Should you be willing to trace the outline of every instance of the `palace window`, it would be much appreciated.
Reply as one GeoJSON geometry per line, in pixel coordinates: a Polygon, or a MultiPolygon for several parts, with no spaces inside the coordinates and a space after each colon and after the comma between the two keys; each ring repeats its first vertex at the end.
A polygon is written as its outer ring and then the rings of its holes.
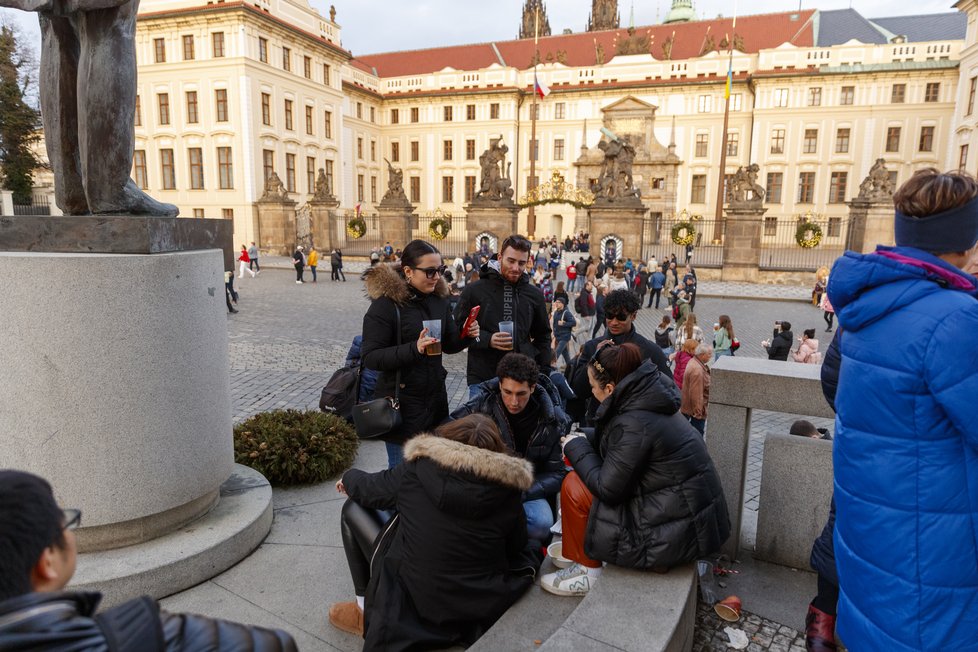
{"type": "Polygon", "coordinates": [[[266,93],[261,93],[262,125],[271,126],[271,107],[270,94],[266,93]]]}
{"type": "Polygon", "coordinates": [[[443,140],[443,160],[447,161],[451,161],[453,158],[453,140],[443,140]]]}
{"type": "Polygon", "coordinates": [[[476,105],[472,104],[466,105],[466,119],[471,121],[476,119],[476,105]]]}
{"type": "Polygon", "coordinates": [[[847,188],[848,172],[844,171],[832,171],[830,178],[829,203],[844,203],[847,188]]]}
{"type": "Polygon", "coordinates": [[[453,106],[443,106],[443,117],[445,122],[451,122],[453,119],[453,106]]]}
{"type": "Polygon", "coordinates": [[[470,202],[474,199],[476,190],[476,176],[465,176],[464,181],[464,190],[465,202],[470,202]]]}
{"type": "Polygon", "coordinates": [[[198,100],[196,91],[188,91],[186,94],[187,120],[187,124],[196,124],[199,122],[198,109],[198,100]]]}
{"type": "Polygon", "coordinates": [[[170,125],[170,117],[168,93],[160,93],[158,97],[159,125],[170,125]]]}
{"type": "Polygon", "coordinates": [[[291,49],[283,46],[282,51],[282,64],[283,70],[287,71],[291,71],[291,49]]]}
{"type": "Polygon", "coordinates": [[[933,150],[934,133],[935,127],[933,126],[923,126],[921,128],[918,146],[918,152],[932,152],[933,150]]]}
{"type": "Polygon", "coordinates": [[[190,188],[194,190],[204,190],[203,160],[201,148],[188,148],[188,157],[190,177],[190,188]]]}
{"type": "Polygon", "coordinates": [[[214,32],[212,35],[212,58],[223,58],[225,55],[225,49],[224,32],[214,32]]]}
{"type": "Polygon", "coordinates": [[[267,38],[259,37],[259,60],[264,63],[268,63],[268,43],[267,38]]]}
{"type": "Polygon", "coordinates": [[[182,38],[183,60],[195,60],[194,41],[194,37],[191,35],[184,35],[182,38]]]}
{"type": "Polygon", "coordinates": [[[410,198],[413,203],[421,203],[421,178],[417,176],[412,176],[410,179],[410,198]]]}
{"type": "Polygon", "coordinates": [[[697,111],[701,113],[708,113],[712,111],[712,99],[713,99],[711,95],[699,95],[697,102],[697,111]]]}
{"type": "Polygon", "coordinates": [[[411,162],[419,162],[419,141],[411,141],[410,146],[410,158],[411,162]]]}
{"type": "Polygon", "coordinates": [[[564,102],[559,102],[554,105],[555,114],[554,118],[559,120],[565,118],[565,106],[566,106],[564,102]]]}
{"type": "Polygon", "coordinates": [[[958,168],[963,171],[966,170],[967,166],[969,151],[969,145],[965,144],[960,146],[959,153],[959,157],[958,168]]]}
{"type": "Polygon", "coordinates": [[[224,122],[228,121],[228,108],[227,89],[218,89],[215,91],[216,109],[216,122],[224,122]]]}
{"type": "Polygon", "coordinates": [[[284,101],[285,121],[285,128],[288,130],[294,130],[293,117],[293,104],[292,100],[287,99],[284,101]]]}
{"type": "Polygon", "coordinates": [[[306,157],[307,193],[312,194],[315,192],[315,182],[316,178],[315,163],[315,157],[306,157]]]}
{"type": "Polygon", "coordinates": [[[841,88],[840,101],[840,105],[854,105],[854,86],[844,86],[841,88]]]}
{"type": "Polygon", "coordinates": [[[399,109],[391,109],[390,114],[390,124],[399,124],[399,109]]]}
{"type": "Polygon", "coordinates": [[[363,138],[358,136],[357,141],[357,159],[364,159],[363,152],[363,138]]]}
{"type": "Polygon", "coordinates": [[[165,39],[161,38],[157,38],[153,40],[154,46],[154,59],[155,63],[162,63],[166,62],[166,58],[165,39]]]}
{"type": "Polygon", "coordinates": [[[172,190],[176,188],[175,177],[175,171],[173,149],[161,149],[160,154],[161,168],[162,188],[165,190],[172,190]]]}
{"type": "Polygon", "coordinates": [[[419,123],[419,109],[416,107],[412,107],[410,115],[411,123],[419,123]]]}
{"type": "Polygon", "coordinates": [[[442,176],[442,203],[452,203],[454,200],[454,177],[450,176],[442,176]]]}
{"type": "Polygon", "coordinates": [[[378,199],[377,190],[377,176],[370,176],[370,187],[371,203],[377,203],[378,199]]]}
{"type": "Polygon", "coordinates": [[[926,84],[925,97],[925,102],[932,103],[939,101],[940,89],[940,82],[931,82],[926,84]]]}
{"type": "Polygon", "coordinates": [[[706,200],[706,175],[692,175],[690,202],[696,204],[703,204],[706,200]]]}
{"type": "Polygon", "coordinates": [[[286,154],[286,178],[285,183],[286,187],[289,192],[296,192],[296,158],[295,154],[286,154]]]}
{"type": "Polygon", "coordinates": [[[308,56],[303,56],[303,69],[304,77],[308,79],[312,79],[312,59],[308,56]]]}
{"type": "Polygon", "coordinates": [[[785,88],[779,88],[774,90],[774,107],[787,107],[789,100],[789,89],[785,88]]]}
{"type": "Polygon", "coordinates": [[[891,103],[904,103],[906,98],[906,84],[895,84],[892,86],[891,97],[891,103]]]}
{"type": "Polygon", "coordinates": [[[898,152],[900,148],[901,127],[889,127],[887,131],[885,147],[885,152],[898,152]]]}
{"type": "Polygon", "coordinates": [[[371,140],[370,145],[370,160],[374,162],[377,160],[376,155],[376,144],[377,144],[375,140],[371,140]]]}
{"type": "Polygon", "coordinates": [[[822,96],[822,87],[810,87],[807,94],[808,106],[814,107],[821,106],[822,96]]]}
{"type": "Polygon", "coordinates": [[[803,148],[803,153],[808,154],[813,154],[817,153],[818,131],[817,129],[805,129],[804,133],[803,148]]]}
{"type": "Polygon", "coordinates": [[[135,104],[134,117],[134,126],[141,126],[142,122],[141,115],[141,104],[140,97],[137,93],[135,104]]]}
{"type": "Polygon", "coordinates": [[[770,151],[771,154],[783,154],[785,145],[785,129],[774,129],[772,133],[770,151]]]}
{"type": "Polygon", "coordinates": [[[234,213],[233,208],[222,208],[222,218],[228,220],[232,220],[233,222],[234,217],[234,213]]]}
{"type": "Polygon", "coordinates": [[[476,141],[473,139],[467,139],[466,142],[466,160],[475,160],[476,156],[476,141]]]}
{"type": "Polygon", "coordinates": [[[706,157],[708,154],[708,134],[696,134],[695,141],[695,147],[694,156],[699,157],[706,157]]]}
{"type": "Polygon", "coordinates": [[[324,136],[328,139],[332,139],[332,111],[326,110],[324,116],[324,136]]]}
{"type": "Polygon", "coordinates": [[[978,77],[972,77],[970,80],[969,94],[968,97],[966,115],[971,115],[973,112],[975,102],[976,92],[976,88],[978,88],[978,77]]]}
{"type": "Polygon", "coordinates": [[[233,189],[233,163],[231,147],[217,147],[217,153],[219,172],[219,189],[233,189]]]}
{"type": "Polygon", "coordinates": [[[838,128],[836,134],[835,153],[848,153],[849,151],[851,128],[838,128]]]}
{"type": "Polygon", "coordinates": [[[556,161],[564,161],[564,139],[554,139],[554,148],[553,159],[556,161]]]}
{"type": "Polygon", "coordinates": [[[306,105],[305,110],[305,115],[306,133],[309,135],[314,135],[314,119],[313,115],[314,107],[306,105]]]}
{"type": "Polygon", "coordinates": [[[391,143],[391,161],[397,163],[395,162],[399,162],[400,152],[400,146],[399,148],[400,143],[395,141],[391,143]]]}
{"type": "Polygon", "coordinates": [[[358,202],[362,202],[364,199],[364,174],[357,174],[357,198],[358,202]]]}
{"type": "Polygon", "coordinates": [[[146,155],[145,150],[135,150],[133,158],[134,181],[138,188],[145,190],[148,189],[148,181],[146,155]]]}
{"type": "Polygon", "coordinates": [[[783,181],[783,172],[769,172],[767,175],[767,192],[765,200],[766,203],[778,204],[782,203],[783,181]]]}
{"type": "Polygon", "coordinates": [[[739,132],[728,132],[726,144],[726,155],[729,157],[735,157],[738,155],[739,147],[739,132]]]}
{"type": "Polygon", "coordinates": [[[801,172],[799,175],[797,202],[802,203],[809,204],[813,203],[814,196],[815,172],[801,172]]]}
{"type": "Polygon", "coordinates": [[[500,119],[500,107],[499,103],[490,103],[490,119],[500,119]]]}
{"type": "Polygon", "coordinates": [[[274,151],[265,149],[262,153],[263,163],[263,179],[268,180],[274,172],[274,151]]]}

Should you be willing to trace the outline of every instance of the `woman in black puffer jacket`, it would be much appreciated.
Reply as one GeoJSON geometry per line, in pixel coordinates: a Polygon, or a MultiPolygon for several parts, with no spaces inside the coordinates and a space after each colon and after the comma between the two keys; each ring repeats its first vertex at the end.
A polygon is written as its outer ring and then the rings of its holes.
{"type": "Polygon", "coordinates": [[[448,402],[445,381],[447,374],[442,363],[442,355],[425,355],[426,348],[437,341],[424,331],[423,320],[440,320],[442,332],[441,343],[442,353],[451,354],[462,352],[479,334],[478,323],[473,323],[467,338],[461,337],[450,310],[448,285],[443,278],[445,268],[441,255],[433,245],[422,240],[414,240],[404,248],[399,264],[380,264],[370,269],[366,276],[366,291],[372,302],[363,320],[361,351],[364,367],[381,372],[374,390],[375,398],[395,395],[398,371],[400,375],[399,397],[402,425],[385,436],[390,468],[402,461],[403,442],[418,433],[431,430],[448,417],[448,402]],[[398,342],[398,311],[400,323],[400,346],[398,342]]]}
{"type": "Polygon", "coordinates": [[[575,470],[564,479],[561,495],[563,539],[563,556],[576,562],[567,568],[540,578],[543,589],[559,595],[581,595],[587,592],[605,562],[624,567],[661,572],[718,551],[731,532],[723,490],[701,435],[679,413],[681,397],[673,382],[650,362],[642,360],[641,351],[633,344],[616,345],[608,341],[589,362],[588,375],[594,397],[601,402],[595,417],[596,428],[592,439],[575,432],[564,438],[564,453],[575,470]]]}

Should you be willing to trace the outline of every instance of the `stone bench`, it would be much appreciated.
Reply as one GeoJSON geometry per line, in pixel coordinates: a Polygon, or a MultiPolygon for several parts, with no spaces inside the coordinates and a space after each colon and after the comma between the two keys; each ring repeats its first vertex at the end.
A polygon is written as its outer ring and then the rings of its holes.
{"type": "MultiPolygon", "coordinates": [[[[618,651],[639,652],[686,652],[692,649],[695,622],[697,577],[694,564],[688,564],[664,574],[641,572],[607,565],[600,579],[584,599],[553,596],[535,585],[479,640],[469,650],[474,652],[538,649],[547,651],[602,652],[618,651]]],[[[548,559],[540,572],[545,573],[553,570],[548,559]]]]}

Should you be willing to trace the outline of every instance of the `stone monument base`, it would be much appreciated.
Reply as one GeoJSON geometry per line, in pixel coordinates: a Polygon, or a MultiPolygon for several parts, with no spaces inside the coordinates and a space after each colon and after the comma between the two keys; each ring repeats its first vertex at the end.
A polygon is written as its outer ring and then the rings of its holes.
{"type": "Polygon", "coordinates": [[[231,477],[220,487],[220,501],[202,517],[169,534],[144,543],[105,551],[79,554],[76,574],[67,589],[99,591],[103,594],[102,608],[109,607],[142,595],[149,595],[158,599],[194,586],[223,572],[246,557],[260,545],[270,530],[273,521],[272,488],[261,474],[249,467],[235,465],[231,477]]]}
{"type": "Polygon", "coordinates": [[[761,280],[760,265],[761,240],[763,216],[767,209],[758,203],[744,205],[732,204],[726,208],[726,213],[723,249],[723,265],[720,279],[725,282],[743,282],[756,283],[761,280]]]}
{"type": "Polygon", "coordinates": [[[894,208],[892,199],[874,200],[856,198],[849,202],[851,223],[850,228],[851,235],[848,248],[859,253],[870,253],[876,250],[876,245],[884,245],[891,246],[895,244],[894,208]]]}
{"type": "Polygon", "coordinates": [[[498,247],[509,236],[519,232],[518,225],[519,207],[512,203],[492,202],[487,202],[479,204],[473,203],[465,207],[466,213],[467,242],[466,249],[476,250],[475,238],[479,235],[485,233],[491,234],[498,239],[498,247]]]}
{"type": "Polygon", "coordinates": [[[643,242],[643,222],[647,209],[639,202],[622,201],[618,203],[603,201],[590,206],[588,231],[590,235],[591,249],[590,255],[597,260],[605,255],[596,246],[608,237],[613,236],[621,241],[622,248],[621,259],[631,258],[635,260],[643,259],[643,250],[647,244],[643,242]]]}
{"type": "Polygon", "coordinates": [[[413,231],[418,222],[418,216],[412,213],[413,207],[409,204],[405,206],[390,206],[378,205],[377,210],[379,215],[380,233],[382,239],[391,242],[395,249],[404,248],[413,238],[413,231]]]}

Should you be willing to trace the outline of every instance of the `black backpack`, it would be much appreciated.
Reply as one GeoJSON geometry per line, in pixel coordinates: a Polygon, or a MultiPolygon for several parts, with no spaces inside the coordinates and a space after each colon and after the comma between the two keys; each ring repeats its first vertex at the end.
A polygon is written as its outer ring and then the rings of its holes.
{"type": "Polygon", "coordinates": [[[334,372],[329,380],[322,390],[319,404],[320,410],[339,416],[352,423],[352,409],[357,402],[359,389],[359,365],[349,365],[341,368],[334,372]]]}

